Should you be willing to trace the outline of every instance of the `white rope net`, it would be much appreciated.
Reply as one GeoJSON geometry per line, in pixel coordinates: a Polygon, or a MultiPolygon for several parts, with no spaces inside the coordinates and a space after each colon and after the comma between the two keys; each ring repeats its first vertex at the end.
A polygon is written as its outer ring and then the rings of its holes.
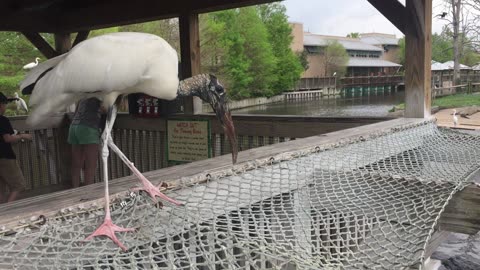
{"type": "Polygon", "coordinates": [[[119,226],[139,228],[136,233],[117,233],[118,238],[129,248],[125,253],[108,238],[98,237],[90,241],[82,242],[103,220],[104,212],[99,204],[88,207],[64,209],[42,225],[25,223],[14,230],[3,230],[0,236],[0,269],[9,269],[400,269],[416,266],[423,260],[423,252],[442,211],[453,194],[468,184],[468,177],[480,167],[480,136],[439,129],[433,122],[425,122],[331,145],[325,145],[237,166],[208,177],[201,175],[178,181],[177,188],[166,194],[186,204],[182,207],[167,205],[159,209],[145,194],[125,196],[122,201],[113,202],[112,220],[119,226]]]}

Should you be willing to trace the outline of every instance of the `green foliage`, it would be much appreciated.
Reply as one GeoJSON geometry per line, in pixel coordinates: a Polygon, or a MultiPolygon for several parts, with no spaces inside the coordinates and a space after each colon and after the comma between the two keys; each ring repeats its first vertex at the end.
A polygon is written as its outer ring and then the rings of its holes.
{"type": "Polygon", "coordinates": [[[347,36],[345,37],[352,38],[360,38],[360,33],[356,32],[354,32],[347,34],[347,36]]]}
{"type": "Polygon", "coordinates": [[[295,55],[290,48],[293,39],[290,26],[287,19],[285,6],[277,3],[218,12],[203,15],[200,22],[201,30],[201,45],[202,69],[207,72],[212,72],[223,78],[223,82],[229,90],[229,96],[234,99],[239,99],[252,97],[271,96],[291,88],[299,78],[304,69],[301,62],[301,57],[295,55]]]}
{"type": "Polygon", "coordinates": [[[346,72],[347,66],[349,59],[349,55],[344,47],[339,42],[335,40],[336,41],[329,41],[326,46],[323,50],[325,65],[325,72],[324,77],[332,76],[331,75],[336,72],[338,76],[343,76],[346,72]]]}
{"type": "Polygon", "coordinates": [[[399,39],[399,44],[398,42],[399,48],[399,55],[398,53],[399,65],[400,63],[403,67],[405,65],[405,61],[406,49],[405,37],[403,37],[399,39]]]}
{"type": "Polygon", "coordinates": [[[446,62],[447,61],[453,60],[453,46],[452,48],[453,41],[452,39],[443,34],[438,34],[436,33],[432,35],[432,60],[442,63],[446,62]]]}
{"type": "Polygon", "coordinates": [[[433,105],[436,106],[448,108],[462,107],[469,106],[480,106],[480,95],[477,93],[473,94],[459,94],[442,97],[440,97],[434,100],[433,105]]]}
{"type": "Polygon", "coordinates": [[[278,76],[276,78],[272,76],[275,80],[272,85],[273,93],[278,94],[287,89],[291,89],[300,77],[301,73],[305,70],[301,62],[301,58],[292,51],[290,46],[293,40],[292,31],[291,27],[288,23],[288,19],[286,13],[286,8],[282,4],[276,3],[258,6],[261,18],[267,28],[269,36],[269,42],[272,47],[273,53],[276,58],[277,65],[276,63],[273,73],[278,76]]]}

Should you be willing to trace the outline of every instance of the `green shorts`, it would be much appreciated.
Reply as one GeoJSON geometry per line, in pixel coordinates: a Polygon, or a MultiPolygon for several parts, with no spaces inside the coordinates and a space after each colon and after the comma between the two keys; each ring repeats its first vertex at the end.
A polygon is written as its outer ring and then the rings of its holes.
{"type": "Polygon", "coordinates": [[[100,142],[100,134],[98,129],[93,128],[83,125],[70,125],[68,139],[68,143],[71,144],[81,144],[79,145],[88,144],[99,144],[100,142]]]}

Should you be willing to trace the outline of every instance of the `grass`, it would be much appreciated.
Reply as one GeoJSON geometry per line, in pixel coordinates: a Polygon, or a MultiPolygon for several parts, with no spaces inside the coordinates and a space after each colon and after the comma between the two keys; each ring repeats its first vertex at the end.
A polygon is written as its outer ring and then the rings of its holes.
{"type": "MultiPolygon", "coordinates": [[[[451,108],[471,106],[480,106],[480,93],[474,93],[472,94],[458,94],[442,97],[435,99],[432,106],[437,106],[441,108],[451,108]]],[[[399,110],[405,110],[405,102],[395,106],[388,112],[393,112],[399,110]]]]}

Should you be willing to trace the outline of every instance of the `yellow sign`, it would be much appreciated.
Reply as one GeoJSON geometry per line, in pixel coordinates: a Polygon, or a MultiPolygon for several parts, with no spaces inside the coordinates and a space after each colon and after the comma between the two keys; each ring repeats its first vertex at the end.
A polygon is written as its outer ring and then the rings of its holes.
{"type": "Polygon", "coordinates": [[[168,147],[167,154],[168,160],[173,161],[177,161],[188,162],[206,159],[210,157],[210,138],[209,121],[172,120],[167,120],[167,143],[168,147]]]}

